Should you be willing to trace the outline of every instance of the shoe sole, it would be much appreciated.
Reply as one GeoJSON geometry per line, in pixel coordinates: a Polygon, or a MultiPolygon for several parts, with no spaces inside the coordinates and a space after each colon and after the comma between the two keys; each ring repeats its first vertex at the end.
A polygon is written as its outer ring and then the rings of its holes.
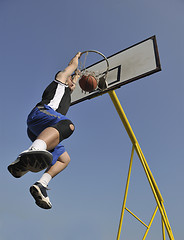
{"type": "Polygon", "coordinates": [[[37,204],[40,208],[47,209],[51,209],[52,207],[51,203],[46,200],[45,197],[44,198],[41,192],[40,188],[35,185],[34,185],[30,187],[30,192],[33,197],[35,200],[36,206],[37,204]]]}
{"type": "Polygon", "coordinates": [[[8,170],[15,178],[19,178],[26,174],[28,172],[30,171],[26,169],[24,165],[23,163],[22,165],[22,163],[18,161],[18,158],[16,163],[16,161],[8,166],[8,170]]]}
{"type": "Polygon", "coordinates": [[[53,157],[51,153],[47,151],[29,151],[31,152],[26,152],[21,154],[18,159],[16,163],[16,161],[8,166],[8,170],[15,178],[19,178],[21,177],[29,171],[34,172],[38,172],[43,170],[49,166],[51,164],[53,157]]]}

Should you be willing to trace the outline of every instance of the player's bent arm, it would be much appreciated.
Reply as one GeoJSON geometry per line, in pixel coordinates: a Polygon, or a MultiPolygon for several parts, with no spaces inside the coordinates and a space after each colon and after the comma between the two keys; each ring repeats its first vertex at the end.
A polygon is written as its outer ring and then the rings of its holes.
{"type": "Polygon", "coordinates": [[[72,80],[73,86],[70,87],[71,91],[73,92],[76,86],[76,84],[78,80],[80,77],[79,73],[77,72],[76,71],[75,75],[74,75],[72,80]]]}
{"type": "Polygon", "coordinates": [[[66,83],[68,77],[71,76],[73,72],[77,69],[78,65],[78,60],[81,54],[79,51],[72,59],[69,63],[67,67],[64,70],[64,71],[58,73],[56,77],[57,80],[63,82],[61,83],[66,83]]]}
{"type": "Polygon", "coordinates": [[[80,71],[76,70],[78,71],[75,71],[75,75],[73,77],[72,81],[75,85],[80,77],[80,71]]]}

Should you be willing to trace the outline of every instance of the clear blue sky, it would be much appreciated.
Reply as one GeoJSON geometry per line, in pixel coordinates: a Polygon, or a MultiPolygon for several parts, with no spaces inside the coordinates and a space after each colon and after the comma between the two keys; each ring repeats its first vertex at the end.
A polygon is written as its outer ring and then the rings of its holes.
{"type": "MultiPolygon", "coordinates": [[[[184,82],[183,78],[184,74],[184,34],[183,30],[184,20],[184,2],[180,0],[165,0],[159,1],[137,0],[97,0],[90,1],[30,0],[0,0],[0,68],[1,90],[0,98],[1,104],[0,134],[1,158],[0,178],[1,186],[0,222],[0,240],[20,239],[61,240],[85,239],[90,240],[109,240],[116,239],[131,150],[131,144],[111,101],[108,94],[86,102],[71,107],[68,115],[76,125],[76,132],[65,142],[65,146],[71,157],[71,162],[67,169],[50,182],[49,196],[53,205],[52,210],[46,211],[37,207],[29,193],[29,188],[35,181],[39,179],[42,173],[30,173],[19,179],[14,179],[7,170],[8,164],[15,160],[19,153],[29,147],[30,142],[26,134],[26,119],[29,112],[40,99],[44,89],[52,80],[57,71],[64,68],[76,52],[91,49],[98,50],[108,56],[156,34],[159,49],[162,71],[118,89],[116,92],[137,138],[165,201],[166,210],[176,240],[183,239],[184,191],[183,162],[184,82]]],[[[135,154],[134,159],[127,206],[144,221],[148,224],[156,204],[139,160],[135,154]]],[[[140,239],[146,229],[126,212],[125,216],[121,239],[135,240],[140,239]]],[[[148,236],[148,240],[157,240],[162,239],[160,217],[159,211],[148,236]]]]}

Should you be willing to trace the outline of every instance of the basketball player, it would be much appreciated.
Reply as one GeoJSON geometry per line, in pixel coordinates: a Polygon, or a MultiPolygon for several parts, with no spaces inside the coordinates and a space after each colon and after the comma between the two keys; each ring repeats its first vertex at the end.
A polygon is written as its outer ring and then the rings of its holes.
{"type": "Polygon", "coordinates": [[[79,78],[79,74],[76,70],[78,66],[78,60],[81,54],[79,51],[72,59],[66,68],[56,74],[55,79],[45,90],[42,96],[42,99],[30,113],[27,120],[27,133],[32,142],[33,142],[29,149],[23,152],[18,156],[17,160],[8,166],[8,170],[14,177],[19,178],[29,171],[38,172],[46,168],[47,169],[40,179],[30,187],[30,192],[35,200],[36,204],[40,207],[46,209],[50,209],[52,206],[46,191],[49,181],[64,169],[66,168],[70,161],[70,158],[64,147],[61,143],[61,141],[69,137],[74,131],[74,123],[65,116],[69,108],[71,101],[71,92],[75,89],[75,85],[79,78]],[[73,77],[71,76],[75,70],[75,73],[73,77]]]}

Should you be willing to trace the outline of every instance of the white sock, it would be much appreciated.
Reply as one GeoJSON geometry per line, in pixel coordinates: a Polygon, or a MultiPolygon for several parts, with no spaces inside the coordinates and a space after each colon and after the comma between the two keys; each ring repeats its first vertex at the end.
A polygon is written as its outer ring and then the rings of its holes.
{"type": "Polygon", "coordinates": [[[33,148],[39,150],[46,150],[47,149],[47,145],[46,145],[45,141],[44,141],[40,139],[36,139],[32,144],[29,149],[33,148]]]}
{"type": "Polygon", "coordinates": [[[52,178],[50,174],[46,173],[44,173],[40,179],[39,181],[36,181],[40,183],[45,187],[49,186],[48,185],[48,184],[52,178]]]}

